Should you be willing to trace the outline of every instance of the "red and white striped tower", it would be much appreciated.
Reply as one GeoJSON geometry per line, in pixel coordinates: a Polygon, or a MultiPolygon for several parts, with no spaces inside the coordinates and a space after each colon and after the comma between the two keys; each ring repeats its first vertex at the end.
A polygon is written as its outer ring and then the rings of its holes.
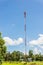
{"type": "MultiPolygon", "coordinates": [[[[24,12],[24,26],[25,38],[24,40],[25,44],[25,56],[26,56],[26,12],[24,12]]],[[[25,57],[25,58],[26,58],[26,57],[25,57]]]]}

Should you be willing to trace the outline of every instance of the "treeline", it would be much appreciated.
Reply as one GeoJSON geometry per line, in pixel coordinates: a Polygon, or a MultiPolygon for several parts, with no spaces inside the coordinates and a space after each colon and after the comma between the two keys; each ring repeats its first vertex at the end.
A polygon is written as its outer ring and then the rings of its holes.
{"type": "Polygon", "coordinates": [[[43,61],[43,55],[40,54],[42,53],[34,55],[33,52],[33,50],[29,50],[29,51],[28,55],[24,55],[24,53],[19,51],[13,51],[12,53],[8,52],[7,51],[7,47],[5,46],[5,42],[2,37],[1,32],[0,35],[0,61],[25,61],[23,60],[30,61],[43,61]]]}
{"type": "Polygon", "coordinates": [[[30,61],[43,61],[43,55],[39,54],[34,55],[32,50],[29,50],[29,54],[28,55],[24,55],[22,52],[18,51],[13,51],[11,54],[10,52],[6,53],[5,60],[6,61],[25,61],[25,57],[27,62],[28,61],[29,61],[30,57],[32,59],[30,61]]]}

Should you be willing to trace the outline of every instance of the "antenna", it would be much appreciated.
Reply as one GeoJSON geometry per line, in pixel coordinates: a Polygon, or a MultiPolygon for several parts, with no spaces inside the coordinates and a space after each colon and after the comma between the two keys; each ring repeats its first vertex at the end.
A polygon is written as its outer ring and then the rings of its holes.
{"type": "Polygon", "coordinates": [[[24,43],[25,41],[25,61],[26,59],[26,12],[24,12],[24,26],[25,38],[24,43]]]}

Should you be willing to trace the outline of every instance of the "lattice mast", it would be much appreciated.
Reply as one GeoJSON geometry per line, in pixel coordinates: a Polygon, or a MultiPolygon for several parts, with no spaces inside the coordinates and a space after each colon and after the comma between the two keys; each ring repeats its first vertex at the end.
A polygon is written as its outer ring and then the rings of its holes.
{"type": "Polygon", "coordinates": [[[26,12],[24,12],[24,26],[25,38],[24,40],[25,44],[25,54],[26,56],[26,51],[27,53],[26,48],[26,12]]]}

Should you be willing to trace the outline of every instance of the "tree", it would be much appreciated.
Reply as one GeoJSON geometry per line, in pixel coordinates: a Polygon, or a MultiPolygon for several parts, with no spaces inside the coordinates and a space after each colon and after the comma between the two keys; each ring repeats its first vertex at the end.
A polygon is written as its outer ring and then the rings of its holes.
{"type": "Polygon", "coordinates": [[[9,52],[7,53],[6,54],[5,61],[11,61],[12,60],[11,53],[9,52]]]}
{"type": "Polygon", "coordinates": [[[11,54],[12,61],[19,61],[19,60],[24,58],[24,54],[22,52],[18,51],[13,51],[11,54]]]}
{"type": "Polygon", "coordinates": [[[16,51],[13,51],[11,55],[12,57],[12,61],[16,61],[17,60],[16,57],[16,51]]]}
{"type": "Polygon", "coordinates": [[[12,60],[15,61],[19,61],[20,57],[20,52],[19,51],[16,51],[12,52],[11,56],[12,54],[12,60]]]}
{"type": "Polygon", "coordinates": [[[29,57],[31,57],[32,59],[33,54],[33,50],[29,50],[29,57]]]}
{"type": "Polygon", "coordinates": [[[5,60],[6,50],[5,42],[2,37],[1,32],[0,33],[0,61],[1,61],[5,60]]]}
{"type": "Polygon", "coordinates": [[[39,54],[36,54],[35,57],[36,61],[43,61],[43,54],[42,56],[40,52],[39,54]]]}

